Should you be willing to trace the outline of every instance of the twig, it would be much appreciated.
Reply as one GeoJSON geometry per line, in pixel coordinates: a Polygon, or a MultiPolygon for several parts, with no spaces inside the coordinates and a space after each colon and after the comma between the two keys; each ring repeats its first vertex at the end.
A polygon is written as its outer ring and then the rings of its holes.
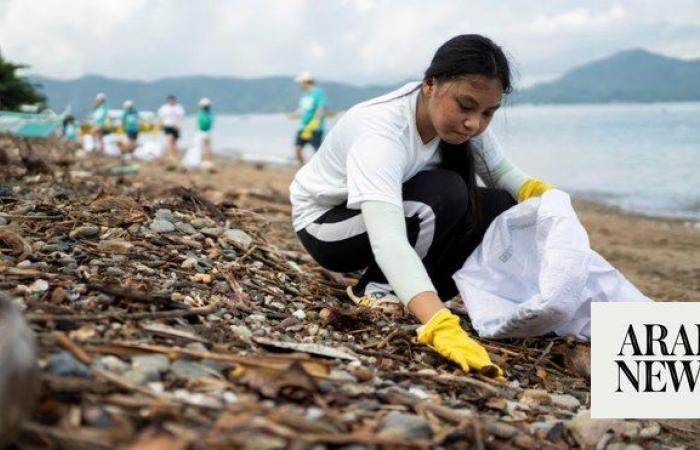
{"type": "Polygon", "coordinates": [[[89,366],[92,364],[92,359],[86,352],[70,339],[63,333],[59,332],[55,332],[54,336],[55,336],[58,345],[63,348],[69,352],[79,360],[85,364],[89,366]]]}
{"type": "Polygon", "coordinates": [[[542,351],[541,355],[537,358],[533,364],[535,366],[539,366],[542,361],[549,353],[554,345],[554,341],[550,341],[546,348],[542,351]]]}
{"type": "Polygon", "coordinates": [[[26,317],[29,322],[41,322],[61,320],[82,321],[111,320],[113,319],[120,320],[157,319],[163,319],[205,315],[214,312],[217,308],[219,304],[213,304],[208,306],[186,310],[136,313],[123,313],[119,312],[96,314],[87,315],[85,314],[28,314],[26,317]]]}

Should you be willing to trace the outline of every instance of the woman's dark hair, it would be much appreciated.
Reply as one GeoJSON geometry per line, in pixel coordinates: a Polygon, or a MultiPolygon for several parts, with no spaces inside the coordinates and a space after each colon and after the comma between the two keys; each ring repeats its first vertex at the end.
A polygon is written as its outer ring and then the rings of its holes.
{"type": "MultiPolygon", "coordinates": [[[[499,80],[503,88],[503,92],[507,94],[512,91],[510,64],[502,49],[487,37],[475,34],[457,35],[440,46],[433,57],[430,65],[424,75],[424,81],[433,81],[438,83],[476,75],[499,80]]],[[[481,218],[479,214],[480,209],[474,163],[474,156],[468,140],[465,144],[451,144],[442,140],[439,145],[442,160],[441,167],[457,172],[464,180],[467,186],[469,198],[469,213],[468,222],[470,227],[477,226],[481,218]]]]}

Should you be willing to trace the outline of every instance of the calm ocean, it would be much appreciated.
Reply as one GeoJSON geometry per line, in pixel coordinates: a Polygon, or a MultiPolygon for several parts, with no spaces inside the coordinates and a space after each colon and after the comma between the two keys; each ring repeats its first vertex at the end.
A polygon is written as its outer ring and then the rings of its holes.
{"type": "MultiPolygon", "coordinates": [[[[497,114],[492,126],[507,153],[517,165],[530,174],[540,177],[573,194],[649,214],[700,219],[700,103],[656,103],[642,104],[552,105],[542,106],[522,105],[504,108],[497,114]]],[[[252,115],[222,115],[217,117],[212,138],[215,150],[218,154],[248,159],[292,163],[292,141],[297,123],[282,114],[252,115]]],[[[187,117],[182,145],[189,145],[194,128],[194,117],[187,117]]]]}

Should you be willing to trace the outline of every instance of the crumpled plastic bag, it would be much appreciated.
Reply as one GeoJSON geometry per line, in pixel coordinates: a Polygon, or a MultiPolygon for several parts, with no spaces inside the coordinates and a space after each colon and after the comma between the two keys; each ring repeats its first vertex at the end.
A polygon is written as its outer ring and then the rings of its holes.
{"type": "Polygon", "coordinates": [[[194,140],[193,145],[187,149],[186,153],[180,163],[183,168],[189,170],[196,170],[202,167],[203,159],[203,141],[206,137],[206,135],[201,133],[196,133],[194,140]]]}
{"type": "Polygon", "coordinates": [[[480,336],[490,338],[522,337],[541,336],[552,332],[561,336],[570,335],[585,341],[590,341],[590,303],[596,301],[639,302],[650,301],[600,255],[591,249],[587,234],[574,212],[570,198],[566,193],[552,188],[540,198],[534,198],[515,206],[497,217],[488,229],[482,242],[453,277],[469,314],[473,326],[480,336]]]}

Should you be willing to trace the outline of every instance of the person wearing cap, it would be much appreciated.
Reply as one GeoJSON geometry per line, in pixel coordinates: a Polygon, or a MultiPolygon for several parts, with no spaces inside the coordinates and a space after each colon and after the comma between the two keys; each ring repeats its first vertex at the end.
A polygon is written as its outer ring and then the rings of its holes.
{"type": "Polygon", "coordinates": [[[91,116],[91,133],[96,151],[101,152],[103,148],[103,137],[109,133],[108,124],[108,115],[109,107],[107,103],[107,99],[104,93],[101,92],[96,95],[93,110],[91,116]]]}
{"type": "Polygon", "coordinates": [[[300,166],[304,164],[302,150],[306,144],[311,144],[314,150],[318,150],[322,142],[325,118],[326,97],[322,89],[317,86],[312,76],[309,72],[303,72],[294,79],[300,86],[303,93],[299,101],[299,111],[301,115],[301,119],[296,136],[295,145],[295,150],[296,158],[300,166]]]}
{"type": "Polygon", "coordinates": [[[178,103],[175,95],[167,95],[165,103],[159,108],[158,113],[159,120],[166,137],[166,157],[173,159],[177,157],[178,153],[177,146],[177,140],[179,139],[182,122],[185,115],[185,111],[182,105],[178,103]]]}
{"type": "Polygon", "coordinates": [[[139,113],[135,108],[132,100],[126,100],[123,105],[124,111],[122,117],[122,126],[127,138],[127,140],[122,149],[127,152],[132,152],[136,147],[139,130],[139,113]]]}
{"type": "Polygon", "coordinates": [[[210,99],[205,97],[199,101],[199,111],[197,120],[198,130],[200,134],[201,145],[203,150],[204,161],[201,166],[204,169],[209,170],[213,170],[213,153],[211,143],[211,132],[214,121],[214,117],[211,108],[211,103],[210,99]]]}

